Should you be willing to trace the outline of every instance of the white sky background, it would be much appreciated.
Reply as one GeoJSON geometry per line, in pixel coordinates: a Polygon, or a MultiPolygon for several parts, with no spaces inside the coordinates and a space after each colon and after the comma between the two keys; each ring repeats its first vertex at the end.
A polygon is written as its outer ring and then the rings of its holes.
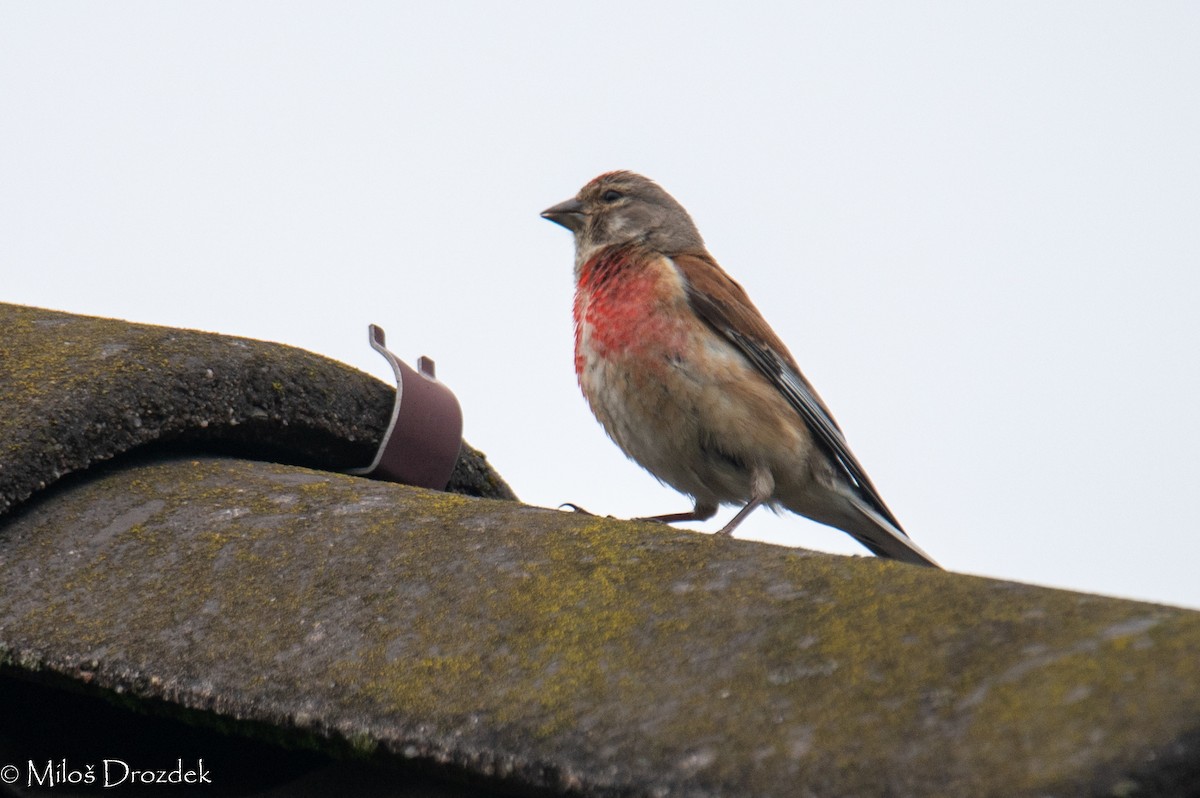
{"type": "MultiPolygon", "coordinates": [[[[567,501],[619,517],[682,510],[689,504],[622,456],[589,415],[572,373],[571,235],[537,216],[602,171],[628,167],[658,180],[690,210],[718,261],[745,286],[832,409],[881,493],[918,543],[952,570],[1200,608],[1200,462],[1200,5],[1192,2],[750,3],[38,3],[0,3],[0,301],[276,340],[316,351],[389,379],[389,368],[366,344],[366,324],[381,323],[401,358],[429,354],[465,408],[465,438],[484,451],[526,502],[551,506],[567,501]]],[[[849,537],[797,517],[756,513],[739,536],[841,552],[864,552],[849,537]]],[[[717,529],[732,508],[698,529],[717,529]]]]}

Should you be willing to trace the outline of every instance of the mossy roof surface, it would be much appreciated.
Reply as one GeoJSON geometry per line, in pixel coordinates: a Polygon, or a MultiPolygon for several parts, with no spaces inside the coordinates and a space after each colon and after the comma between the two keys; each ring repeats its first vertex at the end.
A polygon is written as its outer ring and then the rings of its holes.
{"type": "Polygon", "coordinates": [[[1200,772],[1200,613],[965,576],[874,559],[838,557],[392,485],[295,467],[220,458],[182,458],[127,465],[68,482],[9,517],[0,529],[0,654],[16,667],[52,672],[139,697],[291,729],[384,755],[444,763],[515,787],[607,796],[976,796],[1192,795],[1200,772]]]}
{"type": "MultiPolygon", "coordinates": [[[[198,451],[216,450],[334,470],[368,465],[389,421],[395,389],[351,367],[297,348],[269,342],[71,314],[0,303],[0,464],[0,515],[67,474],[80,472],[99,462],[148,445],[166,445],[198,451]]],[[[465,445],[448,490],[511,499],[512,493],[479,452],[465,445]]]]}

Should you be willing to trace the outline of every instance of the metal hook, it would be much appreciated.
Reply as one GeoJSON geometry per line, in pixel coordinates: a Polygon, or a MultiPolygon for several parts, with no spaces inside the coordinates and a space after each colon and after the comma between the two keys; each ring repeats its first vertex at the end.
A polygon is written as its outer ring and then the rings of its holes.
{"type": "Polygon", "coordinates": [[[390,421],[371,464],[365,468],[351,469],[349,473],[443,491],[449,482],[461,448],[462,418],[461,408],[454,394],[435,378],[435,365],[432,359],[422,356],[417,361],[418,369],[414,370],[387,349],[384,329],[372,323],[369,327],[369,340],[372,347],[389,361],[396,379],[396,395],[390,421]]]}

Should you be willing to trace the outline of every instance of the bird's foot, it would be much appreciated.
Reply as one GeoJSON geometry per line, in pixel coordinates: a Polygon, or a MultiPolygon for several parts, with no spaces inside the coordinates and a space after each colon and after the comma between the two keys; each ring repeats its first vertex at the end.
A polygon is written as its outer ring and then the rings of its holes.
{"type": "Polygon", "coordinates": [[[567,502],[559,505],[558,509],[568,508],[575,513],[588,516],[594,516],[595,514],[573,503],[567,502]]]}
{"type": "Polygon", "coordinates": [[[716,513],[716,505],[697,504],[692,511],[658,515],[633,519],[637,521],[651,522],[665,524],[684,522],[702,521],[710,518],[716,513]]]}

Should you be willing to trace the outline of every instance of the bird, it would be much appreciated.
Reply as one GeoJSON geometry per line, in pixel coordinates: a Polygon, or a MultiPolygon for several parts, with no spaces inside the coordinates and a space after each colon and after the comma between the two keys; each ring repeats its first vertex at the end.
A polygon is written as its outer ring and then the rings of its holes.
{"type": "Polygon", "coordinates": [[[692,499],[693,510],[637,519],[665,523],[709,520],[723,504],[741,508],[717,534],[729,536],[757,508],[785,509],[846,532],[875,555],[917,565],[941,567],[909,538],[848,446],[842,430],[784,345],[740,286],[712,257],[686,208],[655,182],[633,171],[607,171],[584,185],[574,197],[544,210],[540,216],[571,231],[575,239],[574,364],[579,386],[594,415],[617,447],[660,481],[692,499]]]}

